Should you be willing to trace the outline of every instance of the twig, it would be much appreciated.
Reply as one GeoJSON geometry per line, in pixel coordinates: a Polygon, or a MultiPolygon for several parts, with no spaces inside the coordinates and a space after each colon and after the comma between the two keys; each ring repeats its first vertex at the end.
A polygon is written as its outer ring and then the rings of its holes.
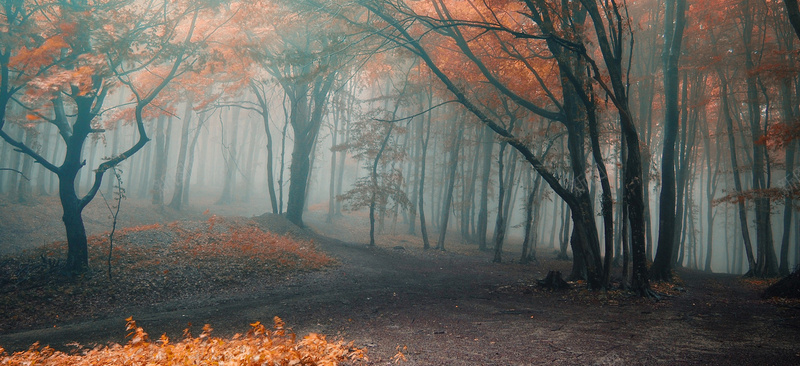
{"type": "Polygon", "coordinates": [[[121,205],[121,201],[125,196],[125,191],[122,187],[121,173],[117,167],[112,167],[116,179],[118,184],[116,186],[117,190],[116,195],[116,204],[113,209],[101,191],[100,193],[102,198],[112,216],[112,229],[109,235],[109,248],[107,260],[107,269],[109,281],[112,281],[111,263],[113,247],[113,240],[118,220],[118,216],[121,205]]]}
{"type": "Polygon", "coordinates": [[[30,179],[22,172],[16,169],[10,168],[0,168],[0,171],[10,171],[15,172],[21,175],[25,180],[30,181],[30,179]]]}

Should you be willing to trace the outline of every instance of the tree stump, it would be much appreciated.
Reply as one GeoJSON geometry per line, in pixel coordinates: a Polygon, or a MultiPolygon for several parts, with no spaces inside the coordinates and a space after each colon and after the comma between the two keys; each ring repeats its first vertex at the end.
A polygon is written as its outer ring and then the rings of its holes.
{"type": "Polygon", "coordinates": [[[568,289],[572,286],[564,280],[560,271],[552,271],[551,269],[545,279],[541,280],[537,280],[538,285],[544,288],[555,290],[559,290],[568,289]]]}

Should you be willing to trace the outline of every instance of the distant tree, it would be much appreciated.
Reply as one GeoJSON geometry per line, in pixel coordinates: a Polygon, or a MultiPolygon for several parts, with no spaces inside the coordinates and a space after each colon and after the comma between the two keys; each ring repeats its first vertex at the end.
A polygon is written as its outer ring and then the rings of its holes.
{"type": "Polygon", "coordinates": [[[303,211],[306,205],[307,187],[311,172],[311,157],[322,122],[328,111],[327,105],[335,85],[341,74],[352,61],[363,56],[356,52],[345,52],[355,41],[355,37],[348,34],[346,25],[333,18],[322,21],[317,17],[302,16],[308,12],[302,3],[275,1],[268,4],[253,3],[246,9],[242,23],[249,38],[247,49],[250,58],[265,72],[271,75],[281,87],[289,102],[288,119],[294,135],[289,182],[289,190],[286,214],[289,220],[298,225],[303,225],[303,211]],[[264,12],[263,5],[271,10],[264,12]]]}
{"type": "Polygon", "coordinates": [[[183,205],[183,198],[185,179],[187,157],[190,153],[189,150],[190,128],[192,124],[192,115],[193,101],[189,99],[186,103],[182,117],[179,149],[175,177],[175,182],[172,199],[169,204],[170,208],[180,211],[183,205]]]}
{"type": "Polygon", "coordinates": [[[384,210],[391,204],[407,208],[410,203],[404,191],[397,188],[402,180],[402,173],[396,169],[385,169],[392,160],[402,158],[403,154],[391,143],[392,133],[396,129],[394,123],[375,124],[373,120],[372,123],[363,124],[358,136],[351,146],[355,158],[364,162],[370,175],[358,179],[350,190],[336,198],[344,203],[344,208],[348,210],[356,210],[369,207],[370,215],[370,245],[375,245],[375,215],[377,210],[384,210]]]}

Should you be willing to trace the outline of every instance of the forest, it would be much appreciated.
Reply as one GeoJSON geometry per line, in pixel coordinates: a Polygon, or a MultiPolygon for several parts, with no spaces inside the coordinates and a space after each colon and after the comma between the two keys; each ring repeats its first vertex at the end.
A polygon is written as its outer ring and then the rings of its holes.
{"type": "Polygon", "coordinates": [[[53,364],[112,362],[128,352],[127,364],[217,359],[237,364],[279,362],[309,364],[363,363],[460,364],[605,364],[799,362],[800,351],[792,340],[800,331],[800,287],[800,166],[795,164],[800,136],[800,9],[796,0],[251,0],[0,0],[0,359],[0,363],[49,362],[53,364]],[[195,339],[186,327],[183,341],[150,341],[135,319],[178,340],[185,323],[215,321],[222,338],[210,337],[210,325],[195,339]],[[496,331],[467,329],[458,311],[511,333],[491,341],[483,337],[496,331]],[[649,358],[640,355],[658,341],[647,337],[648,325],[663,334],[670,346],[649,358]],[[459,335],[442,350],[415,344],[414,334],[437,338],[459,335]],[[529,329],[528,322],[560,310],[569,314],[545,320],[548,337],[529,329]],[[70,354],[63,345],[75,342],[117,345],[70,354]],[[297,342],[282,318],[311,333],[297,342]],[[715,341],[732,333],[739,343],[728,350],[715,341]],[[545,348],[540,341],[563,331],[564,339],[545,348]],[[538,348],[509,340],[521,333],[538,348]],[[356,342],[326,341],[324,331],[356,342]],[[594,317],[622,326],[587,325],[594,317]],[[81,329],[31,334],[35,328],[81,329]],[[637,341],[625,341],[617,330],[626,328],[637,341]],[[704,332],[694,338],[680,334],[702,328],[704,332]],[[274,318],[274,328],[252,323],[274,318]],[[694,354],[681,343],[702,344],[694,354]],[[495,347],[506,356],[490,362],[495,347]],[[576,334],[592,328],[600,338],[576,334]],[[271,310],[255,311],[257,298],[271,310]],[[625,315],[608,308],[625,305],[625,315]],[[620,340],[605,345],[602,335],[620,340]],[[191,314],[174,318],[176,308],[191,314]]]}

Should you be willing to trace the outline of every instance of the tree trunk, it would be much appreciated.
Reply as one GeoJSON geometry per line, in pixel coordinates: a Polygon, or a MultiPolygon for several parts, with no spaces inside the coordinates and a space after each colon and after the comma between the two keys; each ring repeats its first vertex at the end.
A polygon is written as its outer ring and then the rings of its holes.
{"type": "Polygon", "coordinates": [[[306,189],[310,172],[310,155],[313,145],[313,141],[308,141],[308,137],[295,136],[291,157],[289,189],[286,211],[287,219],[299,226],[304,226],[302,218],[305,205],[306,193],[306,189]]]}
{"type": "Polygon", "coordinates": [[[538,193],[541,177],[537,176],[534,180],[529,174],[529,181],[533,180],[529,188],[530,190],[527,197],[525,209],[526,213],[525,227],[524,240],[523,238],[522,250],[519,263],[526,264],[532,260],[536,261],[535,245],[530,249],[531,242],[535,240],[534,226],[533,223],[535,215],[534,214],[534,204],[536,196],[538,193]]]}
{"type": "Polygon", "coordinates": [[[559,254],[557,258],[561,260],[568,260],[570,259],[567,253],[569,247],[570,239],[571,228],[570,221],[571,211],[570,207],[566,203],[562,201],[561,207],[563,216],[560,216],[561,219],[560,224],[561,222],[560,230],[558,230],[559,236],[559,254]]]}
{"type": "Polygon", "coordinates": [[[268,195],[269,195],[272,212],[276,214],[280,212],[278,205],[278,200],[276,196],[274,171],[273,164],[274,157],[273,150],[273,143],[271,131],[270,116],[270,109],[266,97],[262,91],[254,82],[251,82],[250,86],[257,98],[260,108],[260,114],[262,118],[263,125],[266,136],[266,175],[268,195]]]}
{"type": "MultiPolygon", "coordinates": [[[[787,193],[784,199],[783,230],[780,251],[780,260],[779,271],[780,275],[785,276],[790,273],[789,262],[789,254],[792,218],[794,209],[792,195],[787,193]]],[[[792,140],[785,149],[785,180],[787,188],[797,184],[800,178],[795,171],[795,152],[797,144],[797,140],[792,140]]],[[[790,122],[794,120],[791,104],[791,97],[788,91],[782,88],[783,94],[782,108],[785,120],[790,122]]]]}
{"type": "Polygon", "coordinates": [[[519,179],[516,173],[518,160],[516,155],[512,150],[512,154],[509,154],[508,158],[510,161],[510,168],[508,169],[506,182],[507,186],[506,191],[507,191],[506,200],[504,207],[505,226],[504,230],[507,234],[509,228],[510,222],[517,200],[520,185],[518,181],[519,179]]]}
{"type": "Polygon", "coordinates": [[[797,0],[783,0],[788,13],[790,22],[795,32],[796,36],[800,39],[800,8],[797,0]]]}
{"type": "MultiPolygon", "coordinates": [[[[431,112],[427,113],[426,131],[419,132],[425,134],[424,140],[422,144],[422,148],[421,163],[419,183],[418,202],[419,219],[420,223],[420,229],[423,241],[423,249],[427,250],[430,248],[430,244],[427,229],[427,225],[425,217],[424,195],[425,191],[425,184],[426,164],[428,145],[431,133],[431,121],[432,119],[431,112]]],[[[429,103],[430,101],[430,94],[429,95],[429,103]]]]}
{"type": "Polygon", "coordinates": [[[488,199],[490,187],[491,164],[491,160],[494,143],[493,139],[489,134],[488,127],[484,127],[486,131],[482,140],[483,148],[483,158],[481,180],[481,187],[477,227],[477,237],[480,251],[487,251],[488,208],[488,199]]]}
{"type": "Polygon", "coordinates": [[[498,263],[502,262],[502,245],[505,235],[505,222],[504,211],[506,185],[504,182],[504,170],[505,150],[508,144],[504,142],[501,142],[498,158],[498,204],[497,211],[494,234],[494,253],[493,262],[498,263]]]}
{"type": "Polygon", "coordinates": [[[231,119],[227,122],[232,125],[232,131],[229,131],[228,141],[225,141],[224,134],[225,128],[224,124],[221,124],[221,131],[223,131],[222,147],[225,164],[225,171],[223,189],[221,195],[215,204],[222,205],[226,205],[234,202],[234,193],[236,182],[237,160],[238,138],[238,128],[241,123],[239,119],[241,108],[233,108],[231,115],[231,119]]]}
{"type": "Polygon", "coordinates": [[[82,209],[75,191],[74,178],[79,169],[72,168],[68,169],[63,169],[59,176],[59,196],[63,211],[62,220],[65,226],[68,246],[67,259],[65,266],[65,270],[69,273],[81,273],[88,270],[88,254],[87,237],[84,224],[82,218],[82,209]]]}
{"type": "MultiPolygon", "coordinates": [[[[414,129],[416,133],[414,140],[415,142],[412,155],[413,167],[413,186],[411,194],[411,204],[407,235],[416,235],[416,217],[418,209],[418,197],[420,193],[420,188],[421,184],[420,179],[420,168],[422,164],[421,160],[422,150],[422,142],[424,138],[424,123],[425,119],[424,116],[419,118],[419,122],[416,124],[414,129]]],[[[424,104],[420,102],[419,106],[423,106],[424,104]]]]}
{"type": "Polygon", "coordinates": [[[437,244],[436,249],[443,251],[445,250],[445,239],[447,231],[453,192],[455,186],[456,174],[459,160],[458,155],[460,148],[461,141],[463,137],[463,131],[465,116],[460,116],[461,122],[457,124],[453,124],[454,129],[457,129],[457,133],[453,141],[448,162],[448,171],[449,177],[447,185],[443,194],[444,196],[443,200],[439,238],[437,244]]]}
{"type": "MultiPolygon", "coordinates": [[[[622,259],[622,287],[627,289],[628,283],[629,267],[631,256],[629,221],[627,195],[625,194],[626,190],[624,187],[625,177],[627,176],[625,164],[621,164],[621,169],[622,174],[620,178],[620,185],[622,193],[621,198],[621,231],[622,259]]],[[[628,144],[625,140],[625,135],[623,132],[620,137],[621,143],[620,161],[624,162],[627,161],[627,148],[628,144]]]]}
{"type": "Polygon", "coordinates": [[[170,127],[172,123],[171,118],[168,122],[166,116],[159,116],[157,123],[157,131],[155,144],[156,148],[154,159],[155,159],[153,187],[152,190],[152,204],[157,205],[163,205],[164,201],[164,193],[166,172],[168,159],[169,131],[164,131],[168,124],[170,127]]]}
{"type": "MultiPolygon", "coordinates": [[[[476,175],[478,171],[480,160],[480,151],[483,145],[479,144],[473,148],[465,148],[465,156],[468,151],[473,151],[471,171],[462,173],[462,179],[464,183],[462,203],[462,237],[470,239],[475,234],[471,230],[471,224],[474,220],[473,219],[475,211],[474,204],[477,179],[476,175]]],[[[477,128],[481,133],[476,133],[479,141],[483,139],[486,132],[484,128],[477,128]]],[[[466,163],[461,166],[466,169],[466,163]]]]}
{"type": "MultiPolygon", "coordinates": [[[[33,200],[32,192],[33,193],[32,185],[30,179],[32,178],[33,158],[26,155],[20,154],[22,157],[22,163],[21,170],[23,178],[18,180],[17,195],[17,202],[24,204],[31,204],[33,200]]],[[[32,126],[28,128],[24,128],[25,136],[25,145],[30,146],[34,146],[36,131],[32,126]]]]}
{"type": "Polygon", "coordinates": [[[602,287],[606,288],[609,284],[610,280],[610,273],[612,265],[614,238],[613,213],[613,203],[611,187],[606,166],[603,158],[599,140],[599,135],[598,123],[594,103],[587,103],[587,112],[590,137],[592,148],[592,154],[600,180],[602,192],[601,197],[601,213],[603,218],[604,236],[604,259],[603,268],[602,287]]]}
{"type": "MultiPolygon", "coordinates": [[[[726,124],[726,131],[728,136],[729,148],[731,159],[731,165],[734,181],[735,193],[741,195],[742,193],[742,186],[739,171],[739,166],[737,156],[737,151],[733,126],[733,121],[730,115],[728,96],[728,88],[727,79],[721,71],[718,71],[721,87],[720,96],[721,94],[721,103],[720,107],[726,124]]],[[[738,200],[738,214],[743,242],[747,257],[750,272],[754,272],[756,268],[755,259],[753,255],[752,248],[747,219],[745,204],[743,200],[738,200]]]]}
{"type": "MultiPolygon", "coordinates": [[[[706,201],[707,235],[706,243],[707,247],[705,259],[704,272],[712,272],[711,262],[713,257],[713,246],[714,226],[715,210],[714,212],[713,202],[717,189],[717,184],[719,175],[721,156],[721,149],[716,146],[716,156],[713,167],[711,154],[712,146],[710,138],[710,129],[707,122],[704,125],[704,132],[708,130],[708,133],[702,133],[706,160],[706,166],[708,170],[708,177],[706,185],[706,201]]],[[[715,136],[721,136],[720,130],[718,125],[718,130],[715,136]]]]}
{"type": "MultiPolygon", "coordinates": [[[[10,172],[7,177],[6,186],[11,196],[17,196],[17,190],[19,186],[19,181],[23,179],[20,176],[17,172],[10,172]]],[[[10,154],[12,158],[10,164],[8,164],[8,168],[18,170],[22,161],[25,157],[24,155],[12,150],[10,154]]],[[[17,131],[18,133],[16,138],[19,142],[24,138],[25,134],[25,130],[21,128],[17,131]]]]}
{"type": "MultiPolygon", "coordinates": [[[[336,148],[338,144],[338,127],[340,111],[338,107],[332,112],[333,124],[331,128],[331,148],[329,188],[328,212],[326,216],[326,223],[332,223],[335,215],[336,196],[335,191],[335,180],[337,169],[337,153],[336,148]]],[[[340,153],[344,154],[344,150],[340,153]]]]}
{"type": "Polygon", "coordinates": [[[284,178],[285,172],[285,165],[286,159],[285,159],[287,135],[288,128],[290,124],[290,115],[286,107],[286,103],[284,99],[283,105],[284,113],[284,125],[282,129],[281,140],[281,145],[280,162],[278,184],[278,190],[279,188],[278,197],[278,212],[283,214],[284,204],[284,188],[285,182],[284,178]]]}
{"type": "MultiPolygon", "coordinates": [[[[255,190],[254,186],[255,174],[256,170],[255,165],[255,157],[257,150],[258,144],[256,143],[259,129],[257,125],[253,124],[251,120],[247,120],[248,127],[245,133],[249,133],[249,138],[247,151],[243,157],[246,161],[244,170],[241,172],[244,176],[245,184],[244,191],[240,199],[245,202],[250,201],[251,197],[255,190]]],[[[241,152],[245,152],[243,148],[241,152]]]]}
{"type": "Polygon", "coordinates": [[[184,174],[186,170],[186,161],[189,142],[189,131],[192,121],[192,111],[193,101],[191,100],[187,100],[183,116],[183,122],[181,128],[181,137],[175,176],[175,185],[173,195],[169,207],[178,211],[182,210],[184,181],[184,174]]]}
{"type": "Polygon", "coordinates": [[[310,84],[303,84],[303,80],[296,84],[291,84],[287,81],[283,82],[284,89],[290,96],[291,111],[290,122],[294,135],[294,140],[290,170],[290,181],[286,215],[287,219],[299,226],[305,226],[302,219],[306,201],[307,186],[311,171],[311,156],[325,111],[328,97],[336,77],[335,73],[324,75],[318,75],[310,84]]]}
{"type": "Polygon", "coordinates": [[[663,58],[664,64],[665,121],[661,171],[662,182],[661,187],[659,213],[659,231],[656,255],[650,274],[654,280],[670,281],[672,277],[671,272],[674,258],[673,254],[676,234],[676,196],[675,161],[675,142],[678,134],[679,120],[679,107],[678,103],[679,83],[679,61],[685,21],[685,0],[666,0],[665,39],[663,58]]]}
{"type": "Polygon", "coordinates": [[[185,206],[189,204],[189,194],[191,186],[191,181],[193,170],[197,143],[200,135],[203,130],[202,128],[207,119],[203,113],[198,116],[198,123],[190,146],[188,150],[188,162],[186,166],[186,171],[183,185],[182,206],[185,206]]]}
{"type": "MultiPolygon", "coordinates": [[[[37,186],[35,190],[36,195],[43,196],[49,195],[51,191],[48,191],[47,186],[47,182],[51,179],[53,174],[48,170],[39,164],[37,164],[37,186]]],[[[47,124],[42,133],[44,136],[44,140],[42,144],[42,151],[41,155],[46,156],[48,151],[57,149],[54,140],[58,140],[54,132],[53,124],[47,124]]],[[[118,136],[118,130],[115,130],[114,137],[114,145],[117,146],[118,136]]],[[[0,161],[4,161],[1,156],[0,161]]],[[[116,146],[113,151],[116,152],[116,146]]],[[[55,161],[55,159],[51,159],[50,161],[55,161]]]]}
{"type": "MultiPolygon", "coordinates": [[[[370,239],[369,246],[374,247],[375,245],[375,212],[377,201],[378,190],[380,189],[378,181],[378,174],[377,170],[381,157],[387,146],[395,124],[390,124],[385,136],[375,157],[371,169],[371,181],[372,185],[371,190],[371,196],[369,208],[370,232],[370,239]]],[[[396,114],[396,107],[395,112],[396,114]]]]}
{"type": "MultiPolygon", "coordinates": [[[[747,90],[747,101],[753,152],[752,189],[769,189],[769,182],[765,170],[765,166],[769,157],[766,150],[766,145],[758,142],[765,133],[761,125],[762,106],[758,96],[757,75],[750,73],[756,66],[752,56],[755,50],[763,54],[763,46],[761,50],[752,48],[752,35],[755,24],[754,10],[750,8],[750,3],[746,0],[743,7],[743,31],[742,35],[744,46],[745,63],[744,67],[748,74],[746,78],[747,90]]],[[[773,243],[770,206],[769,198],[761,197],[755,197],[755,211],[757,260],[754,275],[763,276],[775,276],[778,272],[778,265],[773,243]]]]}

